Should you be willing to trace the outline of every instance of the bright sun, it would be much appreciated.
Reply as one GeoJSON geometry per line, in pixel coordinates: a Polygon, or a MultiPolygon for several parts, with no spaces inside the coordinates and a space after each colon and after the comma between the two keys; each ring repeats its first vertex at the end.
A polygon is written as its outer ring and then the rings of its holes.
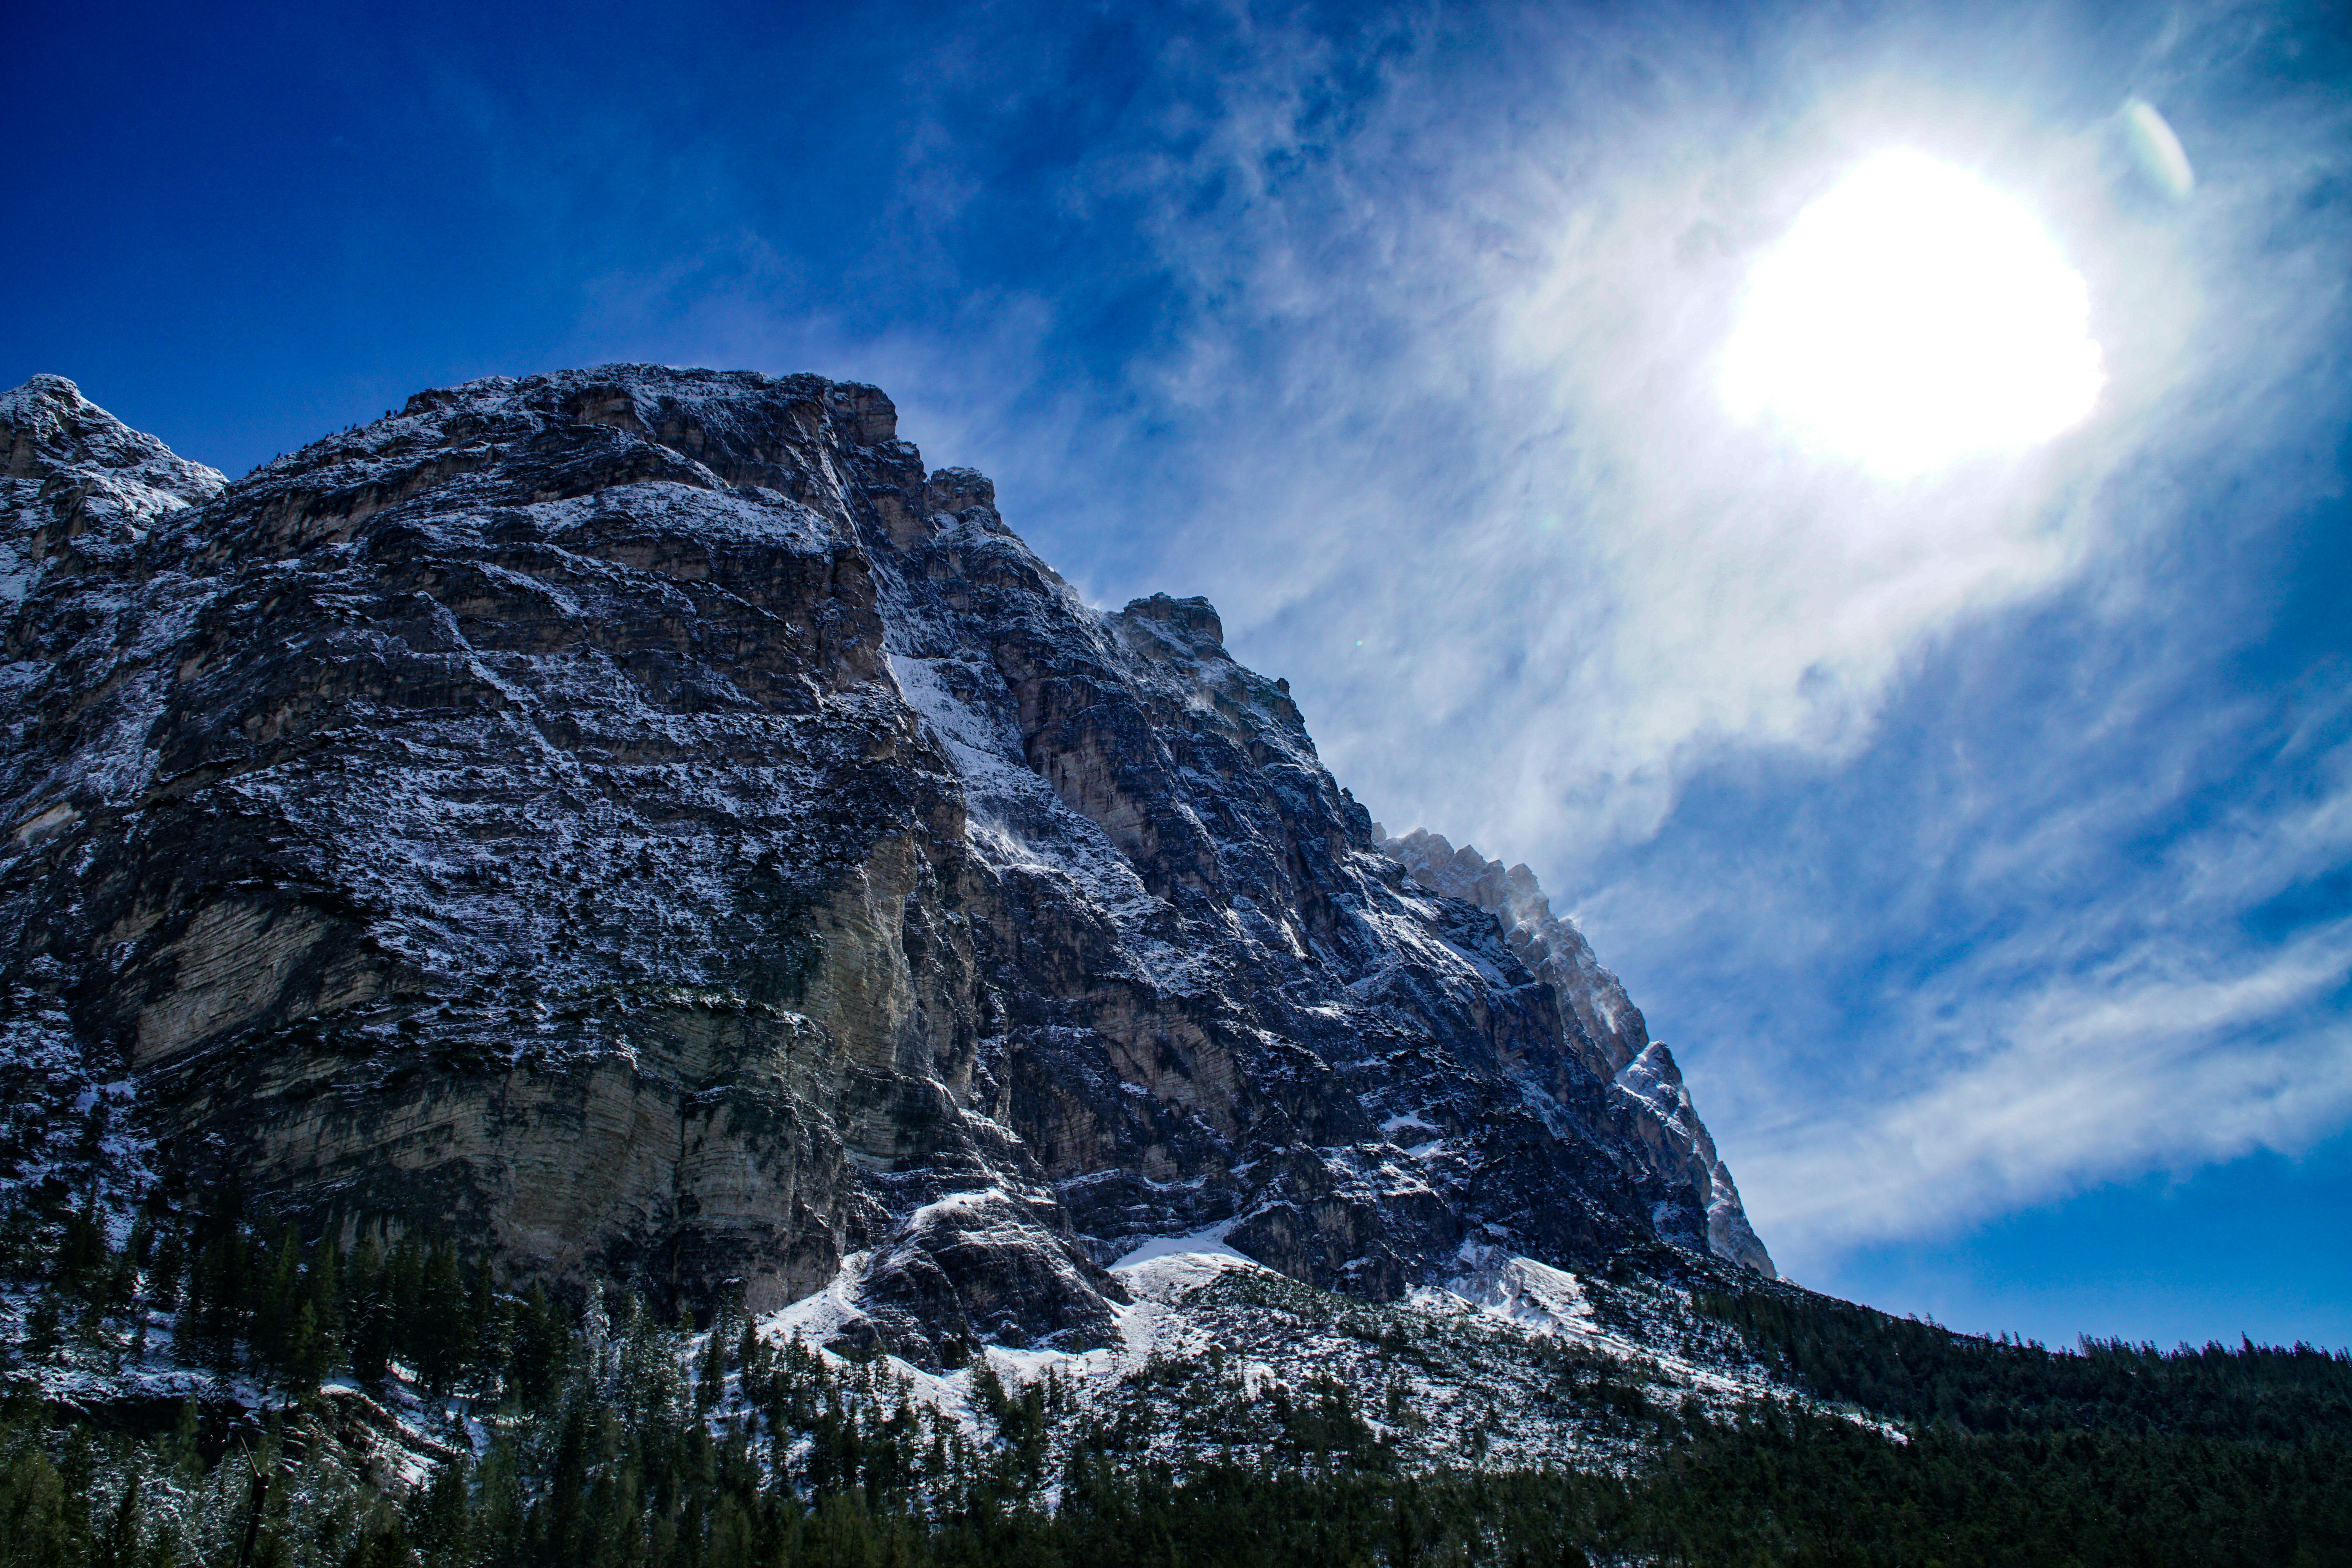
{"type": "Polygon", "coordinates": [[[1874,156],[1800,216],[1782,242],[1755,266],[1723,364],[1721,391],[1740,418],[1769,417],[1803,445],[1896,477],[1921,474],[1963,456],[2019,448],[2043,441],[2085,418],[2105,384],[2101,349],[2089,334],[2085,284],[2023,206],[1961,171],[1906,150],[1874,156]]]}

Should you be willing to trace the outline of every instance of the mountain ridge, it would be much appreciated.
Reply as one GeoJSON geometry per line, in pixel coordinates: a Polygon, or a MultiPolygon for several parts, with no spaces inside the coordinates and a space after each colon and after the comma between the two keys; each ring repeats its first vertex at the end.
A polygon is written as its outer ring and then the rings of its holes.
{"type": "MultiPolygon", "coordinates": [[[[799,376],[612,366],[437,389],[230,482],[121,426],[53,376],[7,394],[7,682],[19,721],[0,755],[0,916],[15,1059],[110,1086],[183,1182],[235,1181],[307,1226],[426,1225],[469,1235],[520,1274],[632,1280],[667,1299],[773,1307],[827,1287],[848,1256],[869,1258],[863,1335],[927,1363],[943,1339],[1101,1342],[1120,1289],[1102,1267],[1154,1237],[1203,1233],[1303,1282],[1386,1300],[1458,1272],[1466,1247],[1573,1267],[1663,1245],[1770,1271],[1662,1047],[1633,1086],[1640,1018],[1570,927],[1409,868],[1320,762],[1287,689],[1236,664],[1207,601],[1159,596],[1091,609],[1003,524],[983,475],[924,466],[879,389],[799,376]]],[[[19,1161],[72,1118],[16,1140],[19,1161]]]]}

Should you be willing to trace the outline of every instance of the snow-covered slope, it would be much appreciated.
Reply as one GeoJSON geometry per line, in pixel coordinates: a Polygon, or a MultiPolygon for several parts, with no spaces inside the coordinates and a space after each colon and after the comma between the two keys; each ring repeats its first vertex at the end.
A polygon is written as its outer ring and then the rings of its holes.
{"type": "MultiPolygon", "coordinates": [[[[1633,1469],[1654,1457],[1660,1421],[1723,1416],[1765,1399],[1818,1403],[1768,1373],[1736,1334],[1691,1310],[1686,1293],[1648,1279],[1593,1280],[1473,1243],[1443,1279],[1394,1303],[1370,1303],[1307,1288],[1225,1248],[1156,1250],[1114,1269],[1130,1300],[1115,1309],[1117,1333],[1089,1350],[975,1345],[967,1363],[945,1371],[884,1356],[866,1363],[862,1382],[875,1408],[887,1411],[904,1395],[980,1442],[989,1436],[977,1388],[991,1378],[1013,1394],[1044,1382],[1070,1415],[1060,1436],[1084,1431],[1128,1464],[1158,1463],[1181,1471],[1202,1464],[1296,1461],[1302,1426],[1333,1448],[1383,1447],[1410,1473],[1454,1468],[1633,1469]]],[[[824,1292],[759,1320],[757,1333],[777,1346],[797,1341],[846,1371],[861,1364],[819,1347],[843,1344],[838,1330],[858,1315],[854,1272],[824,1292]]]]}

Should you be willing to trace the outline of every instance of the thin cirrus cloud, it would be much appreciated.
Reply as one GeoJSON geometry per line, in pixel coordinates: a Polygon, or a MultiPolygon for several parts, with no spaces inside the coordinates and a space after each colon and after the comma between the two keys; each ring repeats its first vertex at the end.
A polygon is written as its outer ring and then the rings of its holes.
{"type": "Polygon", "coordinates": [[[2352,957],[2352,929],[2342,927],[2300,939],[2249,972],[2211,977],[2148,972],[2155,955],[2135,954],[2132,974],[2100,974],[2034,995],[2002,1019],[1982,1054],[1918,1093],[1843,1129],[1836,1139],[1779,1139],[1746,1169],[1748,1186],[1768,1195],[1757,1216],[1786,1257],[1822,1258],[1853,1244],[1947,1231],[1996,1211],[2032,1204],[2103,1174],[2234,1158],[2256,1147],[2307,1140],[2338,1121],[2352,1093],[2352,1027],[2333,1016],[2288,1039],[2261,1037],[2269,1020],[2304,1009],[2340,985],[2352,957]]]}
{"type": "Polygon", "coordinates": [[[2337,483],[2314,371],[2344,330],[2342,288],[2324,271],[2342,216],[2292,216],[2342,158],[2343,112],[2316,93],[2237,103],[2192,74],[2201,55],[2247,48],[2244,15],[2218,11],[2147,40],[2094,112],[2019,64],[2040,40],[1978,42],[1976,79],[1838,44],[1798,19],[1735,58],[1668,24],[1554,33],[1524,13],[1494,29],[1528,47],[1465,67],[1435,19],[1352,40],[1255,24],[1164,58],[1157,97],[1073,173],[1076,208],[1129,201],[1177,300],[1165,340],[1118,367],[1136,420],[1107,419],[1132,496],[1096,495],[1046,547],[1105,598],[1160,586],[1212,593],[1245,658],[1291,676],[1333,767],[1391,825],[1422,822],[1542,869],[1685,1055],[1768,1239],[1832,1276],[1840,1249],[1891,1236],[1931,1235],[2115,1175],[2303,1144],[2352,1115],[2341,991],[2352,949],[2340,924],[2251,930],[2263,902],[2346,860],[2347,847],[2248,781],[2266,770],[2320,787],[2326,769],[2257,731],[2339,721],[2291,693],[2231,687],[2227,658],[2262,635],[2294,516],[2337,483]],[[1891,144],[1979,170],[2039,213],[2087,283],[2105,382],[2089,416],[2044,446],[1894,477],[1811,455],[1725,409],[1717,373],[1754,262],[1840,174],[1891,144]],[[2069,661],[2084,676],[2006,706],[1921,710],[1945,663],[2069,661]],[[1870,775],[1925,810],[1895,821],[1865,800],[1811,844],[1757,827],[1828,781],[1870,775]],[[2135,183],[2164,88],[2208,123],[2197,184],[2135,183]],[[1692,784],[1738,773],[1744,755],[1780,760],[1738,809],[1712,816],[1692,784]],[[2237,835],[2272,847],[2268,885],[2213,881],[2237,835]],[[1737,907],[1706,879],[1727,855],[1772,868],[1737,907]],[[1842,886],[1822,869],[1843,857],[1912,868],[1860,869],[1842,886]],[[2236,553],[2186,541],[2221,528],[2249,542],[2236,553]],[[1383,64],[1350,80],[1339,62],[1368,52],[1383,64]],[[1723,1007],[1715,988],[1773,1003],[1723,1007]],[[1902,947],[1941,953],[1920,973],[1902,947]]]}
{"type": "Polygon", "coordinates": [[[436,35],[404,91],[341,94],[387,121],[381,192],[433,169],[427,216],[496,214],[495,232],[435,232],[384,291],[490,258],[449,300],[516,334],[490,347],[467,325],[464,371],[631,358],[814,371],[885,384],[929,460],[987,468],[1010,521],[1093,598],[1207,592],[1239,657],[1291,680],[1327,761],[1378,816],[1533,863],[1679,1053],[1769,1242],[1810,1281],[1834,1286],[1841,1250],[1878,1237],[1937,1234],[2114,1175],[2299,1144],[2347,1119],[2341,911],[2345,639],[2318,539],[2341,485],[2347,114],[2330,78],[2294,75],[2306,23],[2279,6],[2191,6],[2142,18],[2063,6],[1840,8],[1142,5],[1093,13],[883,5],[786,29],[681,27],[584,60],[583,40],[436,35]],[[1898,474],[1824,457],[1726,402],[1722,365],[1757,265],[1843,176],[1896,148],[1968,173],[2032,213],[2084,284],[2104,383],[2087,416],[2041,446],[1898,474]]]}
{"type": "MultiPolygon", "coordinates": [[[[1756,1114],[1744,1173],[1759,1213],[1788,1258],[1827,1268],[1846,1246],[1942,1232],[2119,1173],[2231,1159],[2257,1147],[2297,1147],[2340,1126],[2352,1101],[2352,1032],[2342,1005],[2352,961],[2352,919],[2319,917],[2275,941],[2251,940],[2240,928],[2246,916],[2308,885],[2314,870],[2352,861],[2352,747],[2340,748],[2319,767],[2333,792],[2189,834],[2144,879],[1971,945],[1953,970],[1897,989],[1878,1020],[1881,1033],[1913,1043],[1893,1069],[1852,1075],[1858,1093],[1822,1107],[1751,1079],[1743,1097],[1756,1114]]],[[[2145,820],[2146,805],[2118,795],[2109,822],[2064,822],[2025,849],[2055,857],[2145,820]]],[[[1979,872],[1991,881],[2015,877],[2016,853],[2009,846],[1979,872]]]]}

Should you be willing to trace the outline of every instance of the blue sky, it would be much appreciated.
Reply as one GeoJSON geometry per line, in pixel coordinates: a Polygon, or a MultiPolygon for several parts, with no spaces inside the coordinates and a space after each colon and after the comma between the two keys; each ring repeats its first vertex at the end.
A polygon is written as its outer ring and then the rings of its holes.
{"type": "Polygon", "coordinates": [[[884,384],[930,460],[990,471],[1010,521],[1093,598],[1206,592],[1246,662],[1290,679],[1328,761],[1392,829],[1420,824],[1536,868],[1674,1047],[1774,1255],[1804,1283],[1975,1330],[2352,1342],[2352,516],[2343,483],[2352,397],[2352,37],[2329,8],[2252,5],[681,5],[47,8],[16,19],[1,68],[14,128],[0,381],[58,372],[121,416],[233,474],[435,384],[621,358],[821,373],[884,384]],[[1727,416],[1708,378],[1757,264],[1847,172],[1896,146],[1931,155],[2023,205],[2083,279],[2107,381],[2089,419],[2032,447],[1889,479],[1727,416]],[[2170,122],[2196,174],[2185,196],[2132,157],[2122,107],[2136,98],[2170,122]]]}

